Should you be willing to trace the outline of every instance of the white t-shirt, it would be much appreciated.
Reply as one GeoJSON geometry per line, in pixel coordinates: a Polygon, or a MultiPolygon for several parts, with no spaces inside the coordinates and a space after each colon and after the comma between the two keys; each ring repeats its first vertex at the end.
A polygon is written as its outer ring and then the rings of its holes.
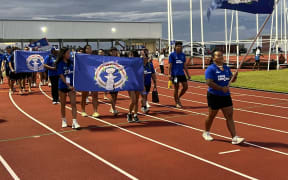
{"type": "Polygon", "coordinates": [[[164,61],[165,57],[162,53],[159,57],[159,63],[160,65],[164,65],[164,61]]]}
{"type": "Polygon", "coordinates": [[[256,56],[260,56],[261,52],[260,49],[257,49],[256,52],[256,56]]]}

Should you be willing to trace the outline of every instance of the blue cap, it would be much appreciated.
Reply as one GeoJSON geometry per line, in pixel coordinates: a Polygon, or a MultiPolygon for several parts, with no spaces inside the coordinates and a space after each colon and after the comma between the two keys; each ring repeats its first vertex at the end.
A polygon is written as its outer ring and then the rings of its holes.
{"type": "Polygon", "coordinates": [[[6,49],[12,49],[12,47],[11,46],[7,46],[6,49]]]}

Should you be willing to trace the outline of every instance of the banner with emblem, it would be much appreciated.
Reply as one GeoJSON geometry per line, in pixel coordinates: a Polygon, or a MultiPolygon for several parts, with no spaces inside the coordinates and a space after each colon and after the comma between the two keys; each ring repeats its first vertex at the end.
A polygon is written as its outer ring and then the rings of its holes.
{"type": "Polygon", "coordinates": [[[211,6],[209,7],[207,11],[207,15],[208,19],[209,19],[212,10],[219,8],[220,9],[228,9],[246,12],[256,14],[270,14],[272,13],[274,8],[274,4],[275,0],[212,0],[211,6]]]}
{"type": "Polygon", "coordinates": [[[16,73],[29,72],[44,72],[45,70],[44,65],[44,61],[45,57],[49,55],[51,53],[48,51],[31,51],[33,52],[27,51],[20,51],[18,50],[14,52],[15,65],[15,69],[16,73]]]}
{"type": "Polygon", "coordinates": [[[77,91],[95,91],[106,92],[129,91],[143,91],[144,87],[144,67],[142,58],[127,58],[121,57],[103,56],[83,54],[76,53],[74,60],[74,86],[77,91]]]}

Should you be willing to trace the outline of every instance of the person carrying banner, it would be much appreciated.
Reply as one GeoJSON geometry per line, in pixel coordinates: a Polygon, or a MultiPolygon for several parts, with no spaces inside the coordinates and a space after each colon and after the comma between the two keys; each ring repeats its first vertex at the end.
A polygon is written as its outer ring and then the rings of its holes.
{"type": "Polygon", "coordinates": [[[60,98],[61,106],[62,125],[62,129],[68,127],[66,117],[66,96],[68,95],[70,99],[70,103],[72,108],[72,115],[73,119],[72,126],[73,129],[77,129],[81,128],[77,121],[76,95],[76,91],[74,90],[73,83],[73,67],[74,69],[73,61],[70,60],[70,52],[69,48],[62,48],[60,51],[56,61],[56,68],[60,79],[58,85],[60,98]]]}
{"type": "Polygon", "coordinates": [[[0,54],[0,84],[3,84],[3,77],[2,73],[3,73],[5,69],[4,68],[4,63],[3,58],[4,60],[4,55],[2,54],[0,54]]]}
{"type": "Polygon", "coordinates": [[[144,63],[144,90],[141,94],[142,100],[141,99],[142,107],[141,109],[144,113],[148,113],[149,111],[149,107],[147,105],[147,98],[149,93],[151,89],[151,79],[153,80],[154,88],[155,89],[157,89],[156,76],[155,70],[152,62],[149,62],[149,58],[148,56],[144,57],[146,56],[143,57],[144,63]]]}
{"type": "MultiPolygon", "coordinates": [[[[127,121],[130,123],[136,122],[140,122],[140,121],[138,117],[138,105],[139,101],[140,93],[139,91],[128,91],[129,96],[131,101],[129,107],[129,111],[127,115],[127,121]],[[132,111],[134,110],[134,115],[132,115],[132,111]]],[[[129,58],[138,57],[140,56],[138,54],[137,51],[130,51],[128,55],[129,58]]]]}
{"type": "MultiPolygon", "coordinates": [[[[97,111],[98,109],[98,92],[94,91],[96,92],[91,92],[92,96],[92,101],[94,113],[91,115],[96,118],[101,116],[100,115],[97,111]]],[[[89,116],[88,115],[85,110],[87,99],[89,95],[89,92],[88,91],[84,91],[80,93],[82,94],[81,107],[82,111],[81,116],[85,117],[89,116]]],[[[91,55],[92,53],[92,47],[90,45],[86,45],[84,48],[84,53],[89,54],[91,55]]]]}
{"type": "MultiPolygon", "coordinates": [[[[6,53],[4,53],[3,58],[3,60],[5,64],[5,74],[7,78],[9,89],[10,87],[10,92],[13,93],[11,90],[11,86],[10,73],[9,61],[10,57],[12,54],[12,48],[11,46],[7,46],[6,49],[6,53]]],[[[12,89],[13,90],[13,87],[12,89]]]]}
{"type": "MultiPolygon", "coordinates": [[[[236,134],[235,126],[233,118],[233,106],[232,99],[230,93],[229,87],[229,83],[233,75],[229,67],[224,64],[223,52],[219,50],[215,50],[212,52],[212,56],[214,63],[208,67],[205,73],[206,84],[209,86],[207,94],[208,105],[209,109],[209,114],[205,124],[205,130],[202,135],[206,141],[212,141],[213,137],[210,134],[210,130],[213,122],[220,108],[223,113],[226,121],[228,129],[232,137],[232,144],[239,144],[245,141],[245,139],[240,137],[236,134]]],[[[232,83],[236,81],[237,78],[233,78],[232,83]]]]}
{"type": "MultiPolygon", "coordinates": [[[[13,48],[12,53],[12,54],[9,58],[8,63],[10,71],[9,75],[10,81],[10,93],[13,94],[14,92],[14,83],[20,79],[19,75],[21,74],[17,74],[15,70],[15,57],[13,53],[15,50],[19,50],[17,48],[13,48]]],[[[23,88],[20,82],[18,82],[19,86],[19,94],[22,95],[23,95],[23,88]]]]}
{"type": "MultiPolygon", "coordinates": [[[[31,93],[32,91],[31,86],[32,88],[32,73],[28,72],[24,73],[20,73],[22,74],[22,77],[21,82],[24,89],[25,92],[26,79],[28,82],[28,92],[31,93]]],[[[29,51],[29,49],[30,48],[26,47],[25,46],[24,51],[29,51]]]]}
{"type": "Polygon", "coordinates": [[[180,99],[186,92],[188,89],[187,78],[189,79],[190,76],[188,70],[186,62],[186,56],[182,51],[183,47],[182,46],[182,42],[176,42],[175,45],[175,52],[172,52],[169,57],[169,63],[168,76],[170,80],[174,83],[174,98],[176,105],[177,108],[182,108],[182,105],[180,99]],[[179,92],[178,94],[179,88],[179,84],[181,83],[183,87],[179,95],[179,92]],[[185,74],[186,72],[186,76],[185,74]]]}
{"type": "MultiPolygon", "coordinates": [[[[119,112],[116,108],[117,99],[118,95],[118,91],[112,91],[111,93],[110,91],[111,99],[111,107],[110,112],[115,116],[119,114],[119,112]]],[[[110,56],[119,57],[119,54],[117,48],[113,47],[110,50],[110,56]]]]}
{"type": "MultiPolygon", "coordinates": [[[[105,54],[103,49],[99,49],[98,51],[98,55],[102,56],[106,55],[105,54]]],[[[106,92],[104,92],[104,96],[103,99],[105,100],[109,100],[108,96],[107,98],[108,93],[106,92]]]]}
{"type": "Polygon", "coordinates": [[[59,103],[59,99],[58,86],[59,77],[57,72],[56,65],[57,53],[58,53],[55,48],[51,48],[51,54],[45,57],[44,63],[44,67],[48,70],[48,75],[50,79],[51,83],[51,90],[53,101],[52,99],[52,104],[54,104],[54,105],[59,103]]]}

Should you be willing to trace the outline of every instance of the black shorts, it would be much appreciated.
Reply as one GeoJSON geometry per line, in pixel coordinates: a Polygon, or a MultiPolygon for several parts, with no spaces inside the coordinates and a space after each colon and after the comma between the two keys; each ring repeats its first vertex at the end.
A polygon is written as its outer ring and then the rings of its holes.
{"type": "Polygon", "coordinates": [[[172,76],[172,82],[175,84],[184,83],[182,82],[187,82],[187,79],[185,75],[180,75],[182,76],[172,76]],[[175,83],[175,78],[177,78],[177,83],[175,83]]]}
{"type": "Polygon", "coordinates": [[[16,81],[16,80],[20,79],[20,74],[19,73],[11,72],[11,70],[9,76],[11,80],[16,81]]]}
{"type": "Polygon", "coordinates": [[[71,90],[67,88],[62,88],[64,89],[60,89],[58,90],[64,93],[69,93],[71,90]]]}
{"type": "Polygon", "coordinates": [[[146,85],[144,86],[145,88],[144,89],[147,94],[150,92],[151,88],[151,83],[150,85],[146,85]]]}
{"type": "Polygon", "coordinates": [[[6,68],[5,71],[6,77],[9,77],[10,75],[10,69],[6,68]]]}
{"type": "Polygon", "coordinates": [[[117,95],[118,93],[118,91],[114,92],[110,92],[108,93],[112,95],[113,94],[117,95]]]}
{"type": "Polygon", "coordinates": [[[223,108],[233,106],[232,99],[230,95],[228,96],[220,96],[214,95],[208,92],[207,95],[208,107],[209,107],[214,110],[218,110],[223,108]]]}

